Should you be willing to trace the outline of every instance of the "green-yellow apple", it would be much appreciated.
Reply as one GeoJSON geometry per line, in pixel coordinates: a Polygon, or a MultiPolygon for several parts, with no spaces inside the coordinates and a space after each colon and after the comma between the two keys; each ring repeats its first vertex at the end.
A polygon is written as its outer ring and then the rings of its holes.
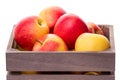
{"type": "Polygon", "coordinates": [[[75,43],[75,51],[99,51],[108,50],[106,49],[110,48],[110,43],[108,39],[106,38],[108,37],[103,36],[105,35],[90,33],[84,33],[80,35],[77,39],[75,43]]]}
{"type": "Polygon", "coordinates": [[[39,40],[35,42],[35,43],[33,47],[33,51],[67,51],[68,50],[66,45],[64,41],[62,40],[63,39],[58,36],[54,34],[47,34],[43,36],[44,37],[39,38],[39,40]]]}
{"type": "Polygon", "coordinates": [[[56,6],[50,6],[45,8],[40,12],[39,17],[40,17],[44,19],[45,19],[45,20],[47,23],[50,29],[50,32],[53,32],[53,29],[56,22],[60,16],[66,13],[64,9],[60,7],[56,6]]]}
{"type": "Polygon", "coordinates": [[[17,43],[17,45],[19,45],[22,49],[27,50],[32,50],[32,48],[36,40],[40,38],[42,36],[49,33],[49,27],[48,27],[46,22],[37,16],[31,16],[27,17],[23,19],[19,22],[17,22],[19,23],[15,25],[14,34],[14,38],[17,43]]]}
{"type": "Polygon", "coordinates": [[[62,38],[65,42],[67,45],[69,49],[73,49],[75,44],[76,38],[81,34],[85,32],[88,32],[88,30],[87,26],[83,20],[78,16],[74,14],[70,13],[65,13],[67,14],[62,15],[58,20],[56,23],[55,27],[54,28],[54,34],[56,34],[62,38]]]}
{"type": "Polygon", "coordinates": [[[104,35],[104,32],[103,31],[99,26],[92,22],[88,22],[86,23],[88,27],[90,33],[94,33],[104,35]]]}

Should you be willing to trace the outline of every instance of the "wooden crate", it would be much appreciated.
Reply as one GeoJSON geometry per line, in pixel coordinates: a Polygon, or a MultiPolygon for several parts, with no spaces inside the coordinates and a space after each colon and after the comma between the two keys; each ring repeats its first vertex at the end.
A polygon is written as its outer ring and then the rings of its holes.
{"type": "Polygon", "coordinates": [[[39,75],[41,74],[31,75],[24,75],[26,74],[19,75],[15,75],[9,74],[8,76],[7,74],[7,79],[10,80],[115,80],[114,77],[115,79],[114,75],[68,75],[70,74],[62,75],[52,75],[48,74],[44,75],[44,74],[39,75]]]}
{"type": "Polygon", "coordinates": [[[105,34],[105,35],[110,41],[110,45],[111,45],[110,49],[104,51],[98,52],[77,52],[73,51],[57,52],[53,51],[53,52],[44,51],[46,52],[30,51],[20,51],[16,49],[16,44],[13,37],[13,32],[10,38],[6,53],[6,68],[8,72],[9,72],[18,71],[37,71],[41,72],[46,71],[59,71],[57,72],[66,71],[70,72],[73,71],[78,71],[82,72],[91,71],[98,71],[111,72],[111,74],[107,75],[97,75],[99,76],[93,75],[84,75],[66,74],[62,74],[58,75],[54,74],[50,75],[51,74],[45,74],[27,75],[23,74],[21,75],[17,75],[9,73],[8,73],[7,78],[9,80],[47,80],[81,80],[79,79],[88,80],[114,80],[115,62],[115,50],[114,41],[113,26],[111,25],[99,25],[103,30],[105,34]]]}

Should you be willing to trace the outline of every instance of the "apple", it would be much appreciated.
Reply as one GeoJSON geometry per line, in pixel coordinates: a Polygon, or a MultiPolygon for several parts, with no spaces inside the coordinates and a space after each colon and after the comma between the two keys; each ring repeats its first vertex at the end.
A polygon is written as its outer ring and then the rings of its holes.
{"type": "Polygon", "coordinates": [[[85,75],[100,75],[101,73],[101,72],[89,71],[90,72],[86,72],[85,75]]]}
{"type": "Polygon", "coordinates": [[[38,72],[36,71],[23,71],[20,73],[25,74],[38,74],[38,72]]]}
{"type": "Polygon", "coordinates": [[[40,38],[42,36],[48,33],[49,33],[49,27],[48,27],[46,22],[37,16],[30,16],[28,17],[27,17],[23,19],[15,25],[14,34],[14,38],[18,46],[19,45],[22,49],[27,50],[32,50],[32,48],[36,40],[40,38]]]}
{"type": "Polygon", "coordinates": [[[110,43],[107,37],[103,36],[105,35],[90,33],[84,33],[80,35],[77,39],[75,43],[75,51],[103,51],[108,49],[109,47],[110,49],[110,43]]]}
{"type": "Polygon", "coordinates": [[[62,15],[58,20],[55,25],[53,33],[59,36],[64,40],[67,45],[69,49],[73,49],[75,44],[75,42],[78,36],[83,33],[86,32],[88,32],[88,30],[87,26],[83,20],[78,16],[74,14],[70,13],[65,13],[67,14],[62,15]]]}
{"type": "Polygon", "coordinates": [[[53,33],[53,29],[55,24],[59,17],[66,13],[64,9],[60,7],[56,6],[50,6],[45,8],[40,12],[39,16],[46,21],[49,27],[51,33],[52,31],[53,33]]]}
{"type": "Polygon", "coordinates": [[[90,33],[94,33],[104,35],[104,32],[103,31],[99,26],[92,22],[88,22],[86,23],[88,27],[90,33]]]}
{"type": "Polygon", "coordinates": [[[32,50],[35,51],[67,51],[68,50],[66,45],[64,41],[62,40],[63,39],[58,36],[54,34],[48,34],[44,35],[45,36],[38,38],[40,39],[36,41],[34,45],[32,50]]]}

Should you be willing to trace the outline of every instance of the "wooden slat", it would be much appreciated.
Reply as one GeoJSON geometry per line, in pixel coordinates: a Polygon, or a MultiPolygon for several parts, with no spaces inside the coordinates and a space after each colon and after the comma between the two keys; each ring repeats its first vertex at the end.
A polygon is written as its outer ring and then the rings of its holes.
{"type": "Polygon", "coordinates": [[[42,75],[44,74],[38,75],[33,75],[35,74],[31,75],[24,75],[26,74],[22,75],[14,75],[8,74],[7,76],[7,80],[115,80],[114,75],[42,75]]]}
{"type": "Polygon", "coordinates": [[[14,52],[10,53],[10,51],[7,55],[7,71],[114,71],[114,59],[115,61],[114,56],[115,58],[114,53],[105,53],[107,54],[102,53],[98,54],[94,53],[64,53],[66,52],[62,53],[46,53],[48,52],[44,53],[26,53],[20,54],[19,52],[17,53],[12,53],[14,52]]]}

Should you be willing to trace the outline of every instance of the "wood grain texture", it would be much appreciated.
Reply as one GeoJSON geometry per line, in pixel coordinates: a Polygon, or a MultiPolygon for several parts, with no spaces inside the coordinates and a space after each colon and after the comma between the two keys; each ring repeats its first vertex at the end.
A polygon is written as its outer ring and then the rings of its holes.
{"type": "Polygon", "coordinates": [[[39,75],[14,75],[8,74],[7,76],[7,80],[115,80],[114,76],[115,77],[114,75],[96,75],[98,76],[94,75],[41,75],[43,74],[39,75]]]}
{"type": "Polygon", "coordinates": [[[12,34],[10,38],[10,39],[6,53],[6,67],[7,71],[110,71],[114,72],[115,68],[115,51],[114,40],[113,27],[112,25],[98,25],[102,27],[105,34],[105,36],[107,36],[110,41],[110,45],[111,45],[110,49],[106,50],[107,51],[95,52],[77,52],[73,51],[59,52],[42,52],[24,51],[18,51],[16,48],[15,50],[16,44],[13,38],[13,32],[12,34]]]}
{"type": "Polygon", "coordinates": [[[113,53],[109,53],[103,54],[105,53],[101,54],[103,53],[98,54],[94,53],[64,53],[60,52],[62,53],[54,53],[56,52],[50,53],[27,53],[23,54],[18,52],[19,53],[12,53],[14,52],[7,54],[7,70],[10,71],[113,71],[114,69],[114,55],[113,53]]]}

